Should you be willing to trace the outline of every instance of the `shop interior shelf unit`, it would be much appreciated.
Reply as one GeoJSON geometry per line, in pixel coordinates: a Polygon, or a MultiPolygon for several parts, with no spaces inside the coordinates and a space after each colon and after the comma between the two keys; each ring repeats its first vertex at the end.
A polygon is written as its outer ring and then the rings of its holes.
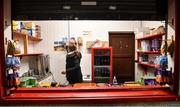
{"type": "Polygon", "coordinates": [[[44,54],[42,53],[36,53],[38,52],[32,53],[28,53],[29,45],[29,41],[33,41],[38,42],[42,41],[42,38],[39,38],[35,37],[25,34],[19,32],[15,32],[14,30],[13,35],[13,40],[22,39],[24,43],[23,46],[24,44],[24,53],[14,55],[20,57],[22,57],[20,58],[27,56],[36,56],[44,54]]]}
{"type": "MultiPolygon", "coordinates": [[[[151,67],[155,68],[156,66],[160,66],[159,65],[147,63],[142,62],[139,60],[139,56],[142,54],[155,54],[159,55],[162,53],[159,51],[144,51],[138,50],[137,52],[136,50],[137,56],[137,64],[141,65],[145,67],[151,67]]],[[[159,38],[163,39],[162,38],[165,34],[166,33],[161,33],[159,34],[147,35],[143,37],[136,38],[137,42],[137,46],[138,48],[141,47],[140,43],[141,45],[141,41],[146,40],[150,40],[159,38]]]]}

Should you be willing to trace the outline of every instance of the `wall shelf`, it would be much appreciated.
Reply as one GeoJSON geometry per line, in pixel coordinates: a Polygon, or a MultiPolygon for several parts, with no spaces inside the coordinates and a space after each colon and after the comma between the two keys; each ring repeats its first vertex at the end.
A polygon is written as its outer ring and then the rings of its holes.
{"type": "Polygon", "coordinates": [[[32,41],[41,41],[42,39],[43,38],[31,37],[33,36],[28,36],[28,39],[32,41]]]}
{"type": "Polygon", "coordinates": [[[21,60],[23,57],[36,56],[43,55],[43,53],[31,53],[27,54],[15,54],[16,57],[20,57],[21,60]]]}
{"type": "Polygon", "coordinates": [[[137,53],[148,54],[160,54],[160,51],[137,51],[137,53]]]}
{"type": "Polygon", "coordinates": [[[140,38],[136,38],[136,40],[148,40],[146,39],[150,40],[149,39],[162,38],[163,35],[165,35],[165,33],[159,33],[161,34],[148,35],[145,36],[140,38]]]}
{"type": "Polygon", "coordinates": [[[41,41],[42,39],[43,38],[39,38],[28,35],[18,32],[13,32],[13,40],[15,36],[16,39],[17,37],[22,38],[26,38],[27,35],[28,39],[28,40],[33,41],[41,41]]]}
{"type": "Polygon", "coordinates": [[[31,53],[27,54],[15,54],[15,56],[19,57],[32,56],[36,56],[44,54],[42,53],[31,53]]]}
{"type": "Polygon", "coordinates": [[[138,62],[136,63],[142,65],[146,67],[150,67],[155,68],[159,66],[160,65],[154,64],[145,63],[141,62],[138,62]]]}
{"type": "Polygon", "coordinates": [[[25,34],[18,32],[13,32],[13,40],[21,40],[19,39],[23,40],[24,44],[23,42],[24,50],[23,54],[18,54],[21,56],[27,56],[38,55],[35,53],[36,54],[32,53],[34,54],[29,54],[28,51],[29,45],[29,41],[34,41],[39,42],[43,39],[41,38],[34,37],[26,34],[25,34]]]}

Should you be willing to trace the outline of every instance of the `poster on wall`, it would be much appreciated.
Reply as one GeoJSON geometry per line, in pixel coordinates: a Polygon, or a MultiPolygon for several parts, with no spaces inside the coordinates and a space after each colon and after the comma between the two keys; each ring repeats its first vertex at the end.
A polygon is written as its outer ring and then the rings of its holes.
{"type": "Polygon", "coordinates": [[[87,49],[94,48],[102,48],[109,47],[109,42],[107,41],[102,41],[98,39],[95,41],[87,41],[86,43],[86,47],[87,49]]]}
{"type": "Polygon", "coordinates": [[[92,31],[84,31],[82,32],[84,37],[88,37],[92,36],[92,31]]]}
{"type": "Polygon", "coordinates": [[[77,37],[77,40],[78,46],[83,46],[83,38],[81,37],[77,37]]]}
{"type": "Polygon", "coordinates": [[[60,40],[55,40],[54,43],[54,51],[66,51],[66,47],[68,42],[67,39],[67,37],[64,37],[60,40]]]}

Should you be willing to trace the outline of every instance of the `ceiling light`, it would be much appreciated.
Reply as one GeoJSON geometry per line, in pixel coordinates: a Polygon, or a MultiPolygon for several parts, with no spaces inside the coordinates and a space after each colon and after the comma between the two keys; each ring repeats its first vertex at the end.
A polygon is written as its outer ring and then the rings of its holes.
{"type": "Polygon", "coordinates": [[[109,10],[116,10],[118,8],[115,6],[109,6],[109,10]]]}
{"type": "Polygon", "coordinates": [[[97,2],[95,1],[83,1],[82,0],[81,5],[97,5],[97,2]]]}
{"type": "Polygon", "coordinates": [[[63,6],[63,9],[68,10],[72,9],[71,8],[71,6],[63,6]]]}
{"type": "Polygon", "coordinates": [[[74,20],[78,20],[80,18],[76,17],[75,16],[74,20]]]}

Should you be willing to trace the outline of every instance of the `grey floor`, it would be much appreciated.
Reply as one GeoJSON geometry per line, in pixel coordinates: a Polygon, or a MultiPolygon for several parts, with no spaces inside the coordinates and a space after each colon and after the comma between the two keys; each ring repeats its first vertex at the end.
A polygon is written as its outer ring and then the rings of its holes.
{"type": "MultiPolygon", "coordinates": [[[[74,104],[68,105],[63,105],[65,104],[61,105],[46,105],[42,106],[42,105],[37,106],[39,105],[33,106],[29,106],[31,105],[27,106],[28,107],[53,107],[51,106],[56,107],[83,107],[85,106],[92,107],[96,106],[101,107],[107,107],[105,106],[112,107],[180,107],[180,102],[157,102],[155,103],[127,103],[111,104],[91,104],[75,105],[76,104],[72,105],[74,104]]],[[[12,106],[15,107],[26,107],[26,106],[27,105],[23,105],[19,106],[12,106]]]]}

